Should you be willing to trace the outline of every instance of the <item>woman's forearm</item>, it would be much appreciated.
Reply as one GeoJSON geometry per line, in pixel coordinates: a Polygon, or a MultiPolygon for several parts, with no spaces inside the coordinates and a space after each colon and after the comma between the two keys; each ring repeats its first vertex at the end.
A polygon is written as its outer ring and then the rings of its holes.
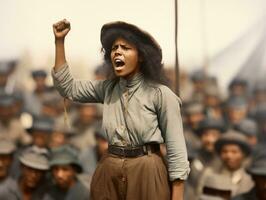
{"type": "Polygon", "coordinates": [[[180,180],[175,180],[177,181],[173,181],[172,184],[172,196],[171,200],[183,200],[184,198],[184,181],[180,180]]]}
{"type": "Polygon", "coordinates": [[[65,50],[64,43],[65,37],[71,29],[70,24],[70,23],[65,19],[53,24],[53,30],[55,38],[55,62],[54,69],[55,71],[59,71],[60,67],[67,62],[66,61],[65,54],[65,50]]]}
{"type": "Polygon", "coordinates": [[[60,65],[61,66],[65,63],[66,63],[65,53],[64,40],[56,40],[55,43],[55,61],[54,70],[57,71],[60,69],[60,65]]]}

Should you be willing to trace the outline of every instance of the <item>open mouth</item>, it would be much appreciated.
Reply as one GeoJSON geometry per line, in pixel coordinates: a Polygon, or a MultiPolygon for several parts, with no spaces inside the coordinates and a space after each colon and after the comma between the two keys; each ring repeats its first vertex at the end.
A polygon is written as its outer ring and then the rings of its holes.
{"type": "Polygon", "coordinates": [[[117,59],[114,60],[115,68],[118,69],[123,68],[123,67],[125,64],[126,63],[122,60],[117,58],[117,59]]]}

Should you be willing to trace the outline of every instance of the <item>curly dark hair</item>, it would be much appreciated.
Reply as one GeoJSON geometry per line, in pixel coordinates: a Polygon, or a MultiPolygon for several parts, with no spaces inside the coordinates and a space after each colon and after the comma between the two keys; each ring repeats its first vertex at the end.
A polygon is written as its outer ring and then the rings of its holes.
{"type": "Polygon", "coordinates": [[[140,70],[146,80],[166,85],[170,84],[169,83],[169,82],[165,75],[163,68],[162,60],[162,56],[161,49],[156,48],[146,41],[132,33],[132,32],[122,29],[113,29],[108,32],[106,38],[107,43],[106,43],[104,47],[102,47],[102,51],[104,54],[104,60],[106,64],[109,68],[109,74],[110,74],[109,78],[115,78],[114,72],[112,67],[111,58],[110,56],[113,43],[114,43],[117,38],[122,38],[131,43],[135,45],[138,51],[140,57],[142,58],[140,70]]]}

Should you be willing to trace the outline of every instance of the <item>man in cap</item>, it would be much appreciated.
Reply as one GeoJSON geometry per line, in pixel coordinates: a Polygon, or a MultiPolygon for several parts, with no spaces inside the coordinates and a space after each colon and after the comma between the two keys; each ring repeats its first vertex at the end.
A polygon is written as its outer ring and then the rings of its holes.
{"type": "Polygon", "coordinates": [[[96,105],[87,104],[83,105],[81,104],[77,104],[77,109],[78,113],[77,117],[74,121],[74,126],[75,126],[77,130],[76,131],[77,134],[72,136],[69,143],[73,145],[73,146],[82,151],[87,149],[90,145],[90,147],[95,147],[96,141],[95,143],[94,134],[97,123],[98,111],[96,105]]]}
{"type": "Polygon", "coordinates": [[[46,182],[44,180],[46,171],[49,169],[49,165],[48,160],[46,155],[38,153],[34,151],[30,151],[26,150],[21,155],[19,158],[21,170],[21,175],[18,180],[10,180],[0,191],[0,199],[9,199],[7,200],[24,199],[38,200],[42,199],[45,193],[46,182]]]}
{"type": "Polygon", "coordinates": [[[219,92],[219,88],[215,85],[207,85],[205,91],[204,100],[204,104],[206,112],[206,115],[210,117],[218,119],[222,119],[223,117],[223,112],[221,104],[221,96],[219,92]]]}
{"type": "Polygon", "coordinates": [[[255,147],[256,146],[258,141],[257,138],[258,132],[258,128],[257,124],[254,120],[250,119],[244,119],[235,127],[235,131],[236,130],[242,133],[247,137],[249,144],[253,147],[255,147]]]}
{"type": "Polygon", "coordinates": [[[258,130],[259,128],[258,137],[259,143],[265,145],[266,141],[266,104],[260,104],[262,105],[258,105],[256,112],[255,111],[254,117],[256,120],[258,124],[258,130]]]}
{"type": "Polygon", "coordinates": [[[247,139],[244,135],[240,133],[233,130],[229,130],[228,132],[221,136],[219,140],[215,143],[215,149],[219,156],[221,160],[223,165],[218,169],[211,169],[204,171],[207,172],[203,176],[201,182],[203,186],[207,176],[208,177],[212,177],[215,172],[230,180],[230,185],[233,197],[234,196],[244,193],[248,191],[252,188],[254,184],[250,176],[246,172],[244,168],[244,164],[245,160],[251,151],[250,145],[248,144],[247,139]]]}
{"type": "Polygon", "coordinates": [[[40,152],[44,153],[48,153],[48,145],[51,133],[53,132],[54,128],[54,123],[53,119],[43,116],[37,116],[39,117],[34,117],[32,127],[27,131],[32,135],[33,141],[32,148],[33,148],[40,152]]]}
{"type": "Polygon", "coordinates": [[[31,74],[35,84],[34,94],[35,94],[40,97],[41,97],[44,92],[48,91],[53,90],[53,88],[48,86],[46,83],[47,75],[46,71],[41,69],[37,69],[39,70],[33,70],[31,74]]]}
{"type": "Polygon", "coordinates": [[[191,74],[191,79],[193,83],[193,87],[192,100],[198,102],[203,102],[204,96],[204,91],[206,86],[207,76],[204,70],[200,69],[195,71],[191,74]]]}
{"type": "Polygon", "coordinates": [[[15,96],[13,95],[3,94],[1,95],[0,96],[0,139],[4,139],[11,140],[17,144],[23,145],[27,145],[31,143],[31,138],[29,134],[25,131],[23,126],[21,122],[17,116],[18,107],[18,102],[15,96]]]}
{"type": "Polygon", "coordinates": [[[207,167],[211,167],[215,169],[217,169],[221,164],[220,160],[217,155],[214,148],[215,144],[215,142],[219,139],[221,135],[225,130],[225,126],[223,121],[216,119],[207,117],[202,121],[201,121],[198,128],[196,132],[200,139],[202,145],[200,149],[198,149],[198,152],[191,164],[191,172],[190,176],[189,181],[191,181],[195,188],[199,184],[198,182],[200,177],[206,168],[207,167]]]}
{"type": "Polygon", "coordinates": [[[202,121],[204,118],[204,108],[202,104],[197,102],[189,102],[189,103],[185,105],[185,110],[184,135],[186,142],[190,147],[191,145],[192,149],[196,149],[200,148],[201,144],[199,139],[195,133],[199,125],[200,121],[202,121]]]}
{"type": "Polygon", "coordinates": [[[0,61],[0,93],[8,93],[13,92],[9,90],[9,83],[8,85],[10,75],[11,75],[13,69],[11,69],[15,66],[15,62],[11,61],[0,61]]]}
{"type": "Polygon", "coordinates": [[[247,88],[248,84],[247,81],[242,78],[238,77],[238,78],[233,79],[229,85],[229,97],[233,97],[237,96],[240,97],[244,97],[244,99],[247,95],[247,88]]]}
{"type": "Polygon", "coordinates": [[[80,162],[79,162],[77,153],[74,149],[69,146],[63,146],[52,150],[52,154],[50,162],[51,173],[54,180],[54,184],[49,189],[47,194],[45,195],[44,200],[63,200],[67,199],[72,200],[85,200],[89,199],[89,192],[83,184],[78,180],[77,175],[82,172],[82,168],[80,162]]]}
{"type": "Polygon", "coordinates": [[[233,97],[228,100],[226,105],[227,109],[227,111],[228,121],[231,127],[237,126],[240,122],[246,118],[247,118],[248,112],[248,103],[246,99],[238,96],[239,97],[233,97]]]}
{"type": "Polygon", "coordinates": [[[266,152],[264,147],[262,147],[257,153],[254,157],[251,165],[248,169],[247,172],[251,175],[253,180],[254,180],[255,185],[251,190],[246,193],[235,197],[233,200],[266,200],[266,152]]]}

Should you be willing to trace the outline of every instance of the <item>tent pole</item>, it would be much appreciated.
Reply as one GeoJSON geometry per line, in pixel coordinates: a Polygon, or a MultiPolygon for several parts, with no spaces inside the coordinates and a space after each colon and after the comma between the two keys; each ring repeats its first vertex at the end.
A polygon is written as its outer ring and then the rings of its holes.
{"type": "Polygon", "coordinates": [[[179,97],[180,92],[179,83],[179,68],[178,51],[178,0],[175,0],[175,26],[174,24],[175,30],[175,92],[179,97]]]}

